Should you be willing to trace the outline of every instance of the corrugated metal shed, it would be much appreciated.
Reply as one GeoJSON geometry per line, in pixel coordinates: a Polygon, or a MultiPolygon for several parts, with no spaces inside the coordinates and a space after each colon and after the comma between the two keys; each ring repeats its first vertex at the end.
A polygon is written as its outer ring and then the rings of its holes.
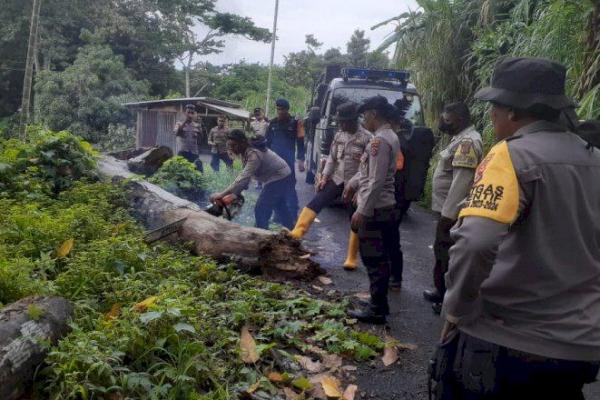
{"type": "Polygon", "coordinates": [[[173,129],[177,121],[185,119],[185,105],[190,104],[196,105],[200,122],[203,127],[204,133],[199,142],[201,150],[208,150],[207,141],[207,132],[215,126],[217,117],[223,114],[227,116],[230,121],[236,121],[236,125],[244,125],[249,121],[250,113],[237,104],[221,100],[205,97],[166,99],[127,103],[123,105],[137,112],[136,137],[136,147],[150,147],[158,145],[169,146],[176,154],[178,150],[173,129]]]}

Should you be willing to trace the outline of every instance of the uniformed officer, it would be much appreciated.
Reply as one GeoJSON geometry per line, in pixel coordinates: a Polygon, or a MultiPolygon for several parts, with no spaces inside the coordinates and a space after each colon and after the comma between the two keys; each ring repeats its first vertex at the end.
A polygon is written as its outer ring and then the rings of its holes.
{"type": "Polygon", "coordinates": [[[254,121],[251,122],[250,125],[255,137],[265,137],[266,133],[269,123],[265,117],[263,112],[261,108],[258,107],[254,109],[254,121]]]}
{"type": "Polygon", "coordinates": [[[565,94],[565,67],[552,61],[527,58],[506,58],[496,66],[490,87],[480,90],[475,97],[492,103],[490,115],[498,143],[479,165],[468,201],[452,234],[456,244],[452,247],[443,312],[446,321],[442,337],[447,340],[458,334],[454,376],[459,399],[583,399],[582,386],[596,379],[600,360],[600,154],[579,137],[558,124],[560,111],[575,105],[565,94]]]}
{"type": "Polygon", "coordinates": [[[226,126],[226,117],[222,115],[217,118],[217,126],[213,127],[209,133],[208,138],[208,143],[211,147],[211,166],[214,171],[219,171],[220,165],[220,161],[223,161],[227,167],[231,167],[233,163],[227,152],[226,143],[229,130],[226,126]]]}
{"type": "MultiPolygon", "coordinates": [[[[286,99],[281,98],[276,100],[277,118],[271,121],[267,129],[266,136],[267,146],[286,161],[291,170],[292,178],[295,184],[295,159],[297,159],[298,168],[302,173],[305,167],[304,164],[305,155],[304,146],[304,128],[302,122],[289,114],[290,104],[286,99]]],[[[294,190],[289,192],[286,201],[295,219],[298,214],[299,207],[297,194],[294,186],[294,190]]]]}
{"type": "Polygon", "coordinates": [[[182,122],[177,122],[174,128],[174,133],[176,136],[176,143],[178,150],[178,155],[183,157],[190,162],[195,164],[198,171],[203,171],[203,166],[201,160],[199,160],[199,150],[198,141],[202,134],[202,130],[201,126],[197,121],[197,114],[195,104],[187,104],[185,107],[186,119],[182,122]]]}
{"type": "Polygon", "coordinates": [[[472,185],[476,167],[482,159],[483,147],[481,136],[471,124],[471,118],[469,109],[464,103],[459,102],[446,105],[440,119],[439,130],[452,137],[450,143],[439,155],[439,160],[433,175],[432,208],[440,216],[437,226],[434,247],[435,262],[433,276],[435,290],[426,290],[423,294],[426,300],[431,301],[435,312],[439,314],[445,289],[443,277],[447,270],[449,259],[448,252],[452,244],[450,237],[450,229],[457,219],[461,203],[467,196],[472,185]]]}
{"type": "MultiPolygon", "coordinates": [[[[317,193],[300,214],[295,227],[289,234],[293,238],[299,239],[304,236],[319,212],[325,207],[331,204],[334,200],[342,195],[344,187],[357,172],[361,158],[372,136],[369,132],[359,125],[357,112],[358,106],[354,103],[348,102],[338,106],[336,118],[340,129],[334,137],[328,157],[317,186],[317,193]]],[[[357,268],[358,238],[355,233],[351,231],[349,243],[349,256],[343,265],[345,269],[352,270],[357,268]]]]}
{"type": "Polygon", "coordinates": [[[398,138],[389,124],[396,110],[383,96],[376,96],[366,100],[357,111],[363,114],[365,128],[375,134],[362,157],[359,172],[349,183],[344,192],[344,199],[349,200],[357,190],[357,209],[352,217],[351,225],[353,230],[358,233],[360,254],[369,276],[371,297],[369,307],[348,312],[350,316],[364,322],[379,324],[385,323],[389,308],[387,296],[391,271],[391,263],[390,256],[393,248],[398,245],[397,236],[393,230],[397,230],[394,189],[396,162],[400,147],[398,138]]]}
{"type": "Polygon", "coordinates": [[[256,228],[268,229],[269,221],[273,211],[277,211],[283,225],[291,229],[293,225],[293,217],[285,203],[285,198],[292,185],[291,172],[286,162],[267,147],[264,138],[253,142],[249,142],[243,131],[235,129],[228,134],[227,147],[232,154],[241,156],[244,167],[242,171],[231,185],[223,191],[210,196],[211,202],[218,202],[230,194],[239,195],[247,188],[252,178],[264,184],[255,206],[255,218],[256,228]]]}

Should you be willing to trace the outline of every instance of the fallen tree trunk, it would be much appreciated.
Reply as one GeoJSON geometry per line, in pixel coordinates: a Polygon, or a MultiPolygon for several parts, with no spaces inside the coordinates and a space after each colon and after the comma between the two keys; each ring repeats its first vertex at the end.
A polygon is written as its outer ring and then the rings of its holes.
{"type": "Polygon", "coordinates": [[[162,165],[162,164],[173,156],[173,152],[169,147],[163,146],[159,146],[150,149],[145,152],[134,157],[127,161],[127,166],[131,171],[139,174],[150,175],[156,172],[162,165]]]}
{"type": "MultiPolygon", "coordinates": [[[[175,196],[159,187],[144,181],[131,181],[126,184],[129,199],[133,208],[135,217],[142,221],[148,228],[155,228],[187,218],[178,234],[178,240],[185,242],[192,241],[195,245],[195,252],[200,255],[208,255],[220,260],[230,259],[238,263],[241,267],[253,269],[259,267],[263,274],[276,278],[297,279],[311,279],[325,272],[311,259],[307,251],[303,249],[299,241],[289,238],[282,234],[260,229],[242,226],[224,219],[215,217],[203,211],[195,204],[175,196]]],[[[127,178],[132,176],[124,163],[111,157],[105,157],[99,164],[100,172],[107,177],[116,178],[127,178]]]]}
{"type": "Polygon", "coordinates": [[[54,343],[68,332],[68,322],[72,315],[73,307],[67,300],[57,297],[43,297],[35,296],[22,299],[17,302],[7,306],[0,312],[0,399],[9,400],[17,399],[24,394],[30,385],[37,367],[43,362],[49,347],[47,343],[54,343]]]}

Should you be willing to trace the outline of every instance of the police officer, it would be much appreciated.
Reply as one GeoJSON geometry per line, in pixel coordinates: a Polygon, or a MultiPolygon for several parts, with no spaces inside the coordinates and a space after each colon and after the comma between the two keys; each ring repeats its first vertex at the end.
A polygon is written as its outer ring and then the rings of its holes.
{"type": "Polygon", "coordinates": [[[227,148],[234,155],[241,156],[244,167],[242,171],[231,185],[222,192],[211,195],[210,199],[213,203],[222,201],[224,197],[230,194],[239,195],[247,188],[252,178],[264,184],[255,206],[255,218],[256,228],[268,229],[269,221],[273,211],[277,211],[283,225],[291,229],[293,225],[293,217],[285,203],[285,198],[292,184],[290,168],[284,160],[267,147],[264,139],[253,142],[249,142],[243,131],[235,129],[228,133],[227,148]]]}
{"type": "Polygon", "coordinates": [[[251,122],[250,125],[255,137],[265,137],[266,131],[268,127],[269,123],[265,117],[261,108],[258,107],[254,109],[254,121],[251,122]]]}
{"type": "Polygon", "coordinates": [[[363,124],[366,129],[374,133],[374,137],[367,146],[366,150],[362,157],[359,172],[350,182],[344,192],[344,199],[349,200],[357,189],[357,209],[352,217],[351,224],[353,230],[358,233],[360,254],[369,276],[371,300],[367,308],[349,311],[349,315],[361,321],[377,324],[385,324],[389,309],[387,296],[391,271],[390,256],[393,248],[399,245],[393,230],[397,230],[394,189],[394,181],[396,170],[396,160],[401,147],[398,138],[389,124],[396,110],[385,97],[376,96],[366,100],[357,111],[363,114],[364,120],[363,124]]]}
{"type": "Polygon", "coordinates": [[[439,161],[433,175],[432,208],[439,216],[434,245],[435,266],[434,267],[433,278],[435,289],[424,291],[423,295],[425,299],[432,302],[434,312],[439,313],[441,309],[441,304],[445,290],[445,286],[443,277],[447,270],[449,259],[448,251],[452,245],[450,230],[458,216],[460,205],[466,198],[472,185],[476,167],[482,159],[483,147],[481,136],[471,124],[471,118],[469,109],[464,103],[459,102],[446,105],[440,118],[439,130],[452,137],[450,143],[439,155],[439,161]]]}
{"type": "MultiPolygon", "coordinates": [[[[267,129],[266,136],[267,146],[286,161],[291,170],[292,178],[295,185],[295,159],[297,159],[298,169],[303,173],[305,156],[304,147],[304,130],[303,123],[289,114],[290,104],[286,99],[281,98],[276,100],[277,118],[271,121],[267,129]]],[[[299,207],[297,194],[294,186],[294,190],[289,192],[287,198],[286,202],[292,213],[295,218],[298,214],[299,207]]]]}
{"type": "Polygon", "coordinates": [[[211,147],[211,166],[214,171],[219,171],[221,159],[225,163],[227,167],[231,167],[233,163],[227,152],[226,144],[229,130],[226,126],[226,117],[222,115],[217,118],[217,126],[213,127],[209,133],[208,138],[208,143],[211,147]]]}
{"type": "Polygon", "coordinates": [[[198,141],[202,134],[202,130],[201,126],[197,121],[197,114],[195,104],[187,104],[185,107],[186,119],[182,122],[177,122],[174,128],[174,133],[176,136],[176,140],[178,151],[178,155],[183,157],[190,162],[195,164],[198,171],[203,171],[203,167],[202,163],[199,159],[199,150],[198,141]]]}
{"type": "MultiPolygon", "coordinates": [[[[322,172],[321,178],[317,185],[317,193],[300,214],[295,227],[289,234],[293,238],[299,239],[304,236],[319,212],[325,207],[331,204],[334,200],[342,195],[344,187],[357,172],[361,158],[372,136],[369,132],[359,125],[357,112],[358,106],[354,103],[348,102],[338,106],[336,118],[340,129],[336,134],[333,140],[328,158],[322,172]]],[[[349,243],[349,256],[343,265],[345,269],[352,270],[357,267],[358,238],[355,233],[351,231],[349,243]]]]}
{"type": "Polygon", "coordinates": [[[442,335],[447,341],[458,333],[454,376],[459,398],[480,399],[583,399],[582,386],[596,379],[600,359],[600,154],[579,137],[558,124],[560,111],[575,105],[565,94],[565,67],[552,61],[527,58],[506,58],[495,67],[491,86],[476,93],[476,98],[492,103],[490,115],[498,142],[478,168],[468,201],[452,234],[456,244],[452,247],[443,312],[446,321],[442,335]]]}

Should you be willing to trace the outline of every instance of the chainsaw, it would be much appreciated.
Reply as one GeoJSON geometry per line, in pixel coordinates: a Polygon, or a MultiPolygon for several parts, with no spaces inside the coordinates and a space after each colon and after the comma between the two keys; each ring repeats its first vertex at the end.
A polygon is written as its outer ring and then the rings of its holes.
{"type": "Polygon", "coordinates": [[[245,201],[244,197],[241,195],[237,196],[233,194],[230,194],[225,196],[220,200],[214,203],[207,207],[204,211],[216,217],[221,217],[225,218],[230,221],[240,212],[245,201]]]}

